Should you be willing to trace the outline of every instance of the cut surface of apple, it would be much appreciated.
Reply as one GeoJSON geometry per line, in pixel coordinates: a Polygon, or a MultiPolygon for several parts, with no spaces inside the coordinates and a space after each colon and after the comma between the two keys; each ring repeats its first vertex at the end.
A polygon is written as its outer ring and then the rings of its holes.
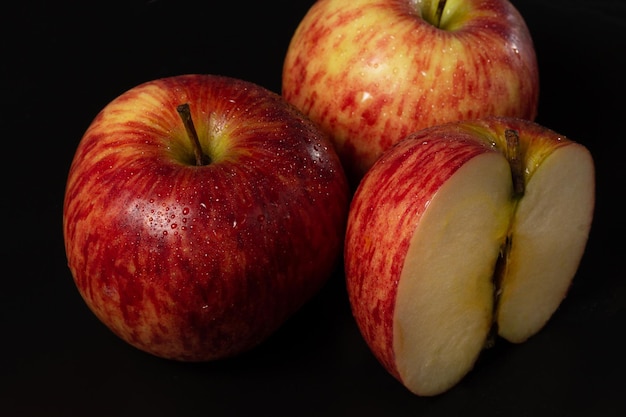
{"type": "Polygon", "coordinates": [[[527,183],[524,196],[519,202],[511,231],[511,245],[500,289],[501,293],[497,311],[498,332],[503,338],[516,343],[522,342],[542,328],[558,307],[567,291],[579,265],[588,237],[590,222],[594,206],[594,168],[590,153],[583,146],[574,143],[558,148],[542,161],[527,183]]]}
{"type": "Polygon", "coordinates": [[[411,389],[426,395],[438,393],[458,382],[472,367],[484,345],[493,323],[494,289],[492,279],[501,247],[506,237],[512,205],[510,199],[512,191],[509,165],[500,153],[485,153],[475,157],[463,166],[436,192],[413,234],[398,287],[394,325],[394,348],[400,377],[411,389]]]}

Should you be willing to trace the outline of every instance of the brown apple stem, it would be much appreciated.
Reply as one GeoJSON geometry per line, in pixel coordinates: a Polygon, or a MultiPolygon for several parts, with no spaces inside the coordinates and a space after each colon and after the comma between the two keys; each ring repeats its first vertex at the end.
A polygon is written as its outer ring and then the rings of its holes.
{"type": "Polygon", "coordinates": [[[510,129],[505,130],[506,146],[506,156],[510,164],[513,183],[515,196],[522,196],[525,191],[525,185],[522,156],[519,135],[517,131],[510,129]]]}
{"type": "Polygon", "coordinates": [[[190,107],[188,103],[185,103],[178,106],[177,110],[182,120],[189,138],[191,140],[194,152],[196,166],[200,166],[208,164],[206,155],[202,152],[202,148],[191,116],[190,107]]]}
{"type": "Polygon", "coordinates": [[[436,10],[434,26],[438,27],[439,28],[440,26],[443,13],[447,1],[445,0],[440,0],[437,5],[437,10],[436,10]]]}

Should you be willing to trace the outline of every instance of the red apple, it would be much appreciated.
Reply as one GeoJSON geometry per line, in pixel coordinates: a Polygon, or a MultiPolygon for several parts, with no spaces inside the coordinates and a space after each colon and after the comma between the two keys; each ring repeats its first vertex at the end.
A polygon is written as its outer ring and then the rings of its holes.
{"type": "Polygon", "coordinates": [[[508,0],[318,0],[308,11],[294,33],[285,56],[282,79],[282,95],[306,114],[331,136],[351,182],[356,184],[377,158],[396,141],[417,130],[455,120],[480,118],[491,115],[510,116],[534,120],[537,112],[539,92],[539,77],[533,41],[523,17],[508,0]]]}
{"type": "Polygon", "coordinates": [[[414,393],[427,396],[442,393],[456,384],[471,370],[483,349],[496,333],[510,342],[521,343],[542,329],[564,299],[583,255],[592,221],[595,198],[595,177],[592,156],[584,146],[535,123],[519,119],[490,117],[482,120],[453,122],[415,132],[386,151],[365,176],[356,191],[349,212],[344,255],[348,294],[354,317],[367,343],[385,368],[414,393]]]}
{"type": "Polygon", "coordinates": [[[122,339],[140,349],[160,357],[188,361],[205,361],[236,355],[261,343],[321,288],[336,267],[341,257],[350,193],[340,162],[328,138],[295,108],[284,101],[281,96],[250,82],[212,75],[183,75],[148,82],[131,89],[108,104],[93,121],[79,144],[69,172],[64,203],[63,227],[68,264],[81,295],[97,317],[122,339]]]}

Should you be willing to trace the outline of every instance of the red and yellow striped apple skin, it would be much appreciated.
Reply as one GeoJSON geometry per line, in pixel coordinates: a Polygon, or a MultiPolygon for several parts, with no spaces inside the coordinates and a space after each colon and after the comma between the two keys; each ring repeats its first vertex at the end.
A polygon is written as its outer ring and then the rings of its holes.
{"type": "Polygon", "coordinates": [[[479,154],[495,151],[487,144],[479,143],[473,138],[459,134],[453,136],[445,135],[441,136],[431,135],[421,145],[419,136],[400,142],[381,158],[368,173],[358,188],[352,201],[348,223],[344,259],[348,292],[353,312],[364,338],[385,368],[398,378],[393,348],[393,318],[397,292],[397,288],[412,234],[430,201],[437,191],[462,165],[479,154]]]}
{"type": "Polygon", "coordinates": [[[258,345],[319,290],[334,270],[341,255],[349,198],[348,186],[338,158],[326,136],[278,95],[249,83],[223,77],[190,75],[156,80],[131,89],[108,105],[94,120],[78,146],[69,174],[65,196],[63,226],[68,262],[78,288],[89,307],[116,334],[134,346],[159,356],[186,361],[210,360],[235,355],[258,345]],[[194,166],[190,143],[175,107],[188,101],[204,150],[214,158],[207,166],[194,166]]]}
{"type": "Polygon", "coordinates": [[[537,114],[539,91],[539,75],[532,38],[522,16],[507,0],[465,0],[449,20],[451,27],[439,29],[422,19],[413,1],[404,0],[322,0],[315,3],[304,17],[293,36],[284,61],[282,94],[331,135],[349,177],[355,184],[385,149],[410,133],[426,127],[462,119],[474,119],[492,115],[517,117],[533,120],[537,114]]]}

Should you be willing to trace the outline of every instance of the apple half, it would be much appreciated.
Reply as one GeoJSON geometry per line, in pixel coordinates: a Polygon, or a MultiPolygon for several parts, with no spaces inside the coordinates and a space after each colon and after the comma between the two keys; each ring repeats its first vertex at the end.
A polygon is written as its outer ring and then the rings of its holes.
{"type": "Polygon", "coordinates": [[[344,250],[347,289],[354,317],[365,340],[382,365],[413,393],[424,396],[437,395],[451,388],[471,370],[480,354],[495,333],[512,343],[521,343],[542,329],[566,295],[583,255],[592,222],[595,202],[595,171],[592,156],[586,147],[535,123],[515,118],[492,117],[480,120],[449,123],[415,132],[388,150],[365,176],[357,189],[351,204],[344,250]]]}

